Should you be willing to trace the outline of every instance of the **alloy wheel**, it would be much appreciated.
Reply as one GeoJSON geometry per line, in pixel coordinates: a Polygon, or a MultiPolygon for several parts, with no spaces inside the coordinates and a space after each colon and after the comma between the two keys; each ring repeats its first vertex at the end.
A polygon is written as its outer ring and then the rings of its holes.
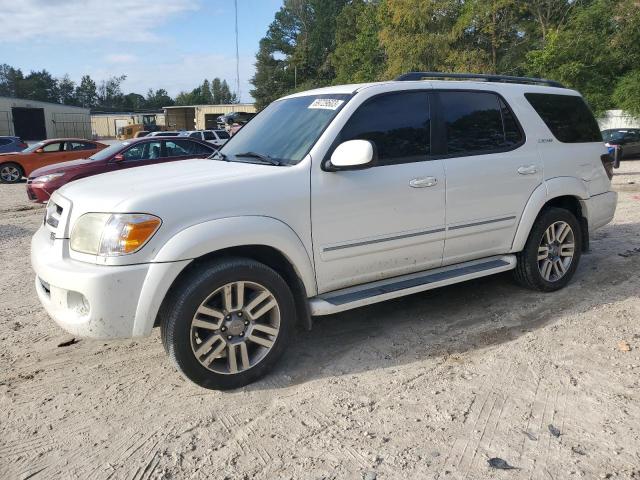
{"type": "Polygon", "coordinates": [[[12,165],[5,165],[0,168],[0,177],[3,181],[12,183],[17,181],[21,178],[21,174],[18,168],[12,165]]]}
{"type": "Polygon", "coordinates": [[[574,233],[570,225],[563,221],[553,222],[545,231],[538,248],[538,253],[537,260],[540,273],[545,280],[549,282],[555,282],[564,277],[570,267],[573,260],[575,249],[575,238],[574,233]]]}
{"type": "Polygon", "coordinates": [[[192,350],[199,363],[210,371],[221,374],[237,374],[252,368],[263,360],[274,345],[280,329],[280,309],[274,294],[258,282],[236,281],[222,286],[209,295],[200,305],[192,319],[190,333],[192,350]]]}

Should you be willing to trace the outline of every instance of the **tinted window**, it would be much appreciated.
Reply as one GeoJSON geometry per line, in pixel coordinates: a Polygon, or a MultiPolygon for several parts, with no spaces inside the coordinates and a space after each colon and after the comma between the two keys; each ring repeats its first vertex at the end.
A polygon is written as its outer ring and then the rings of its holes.
{"type": "Polygon", "coordinates": [[[201,136],[200,132],[192,132],[189,136],[189,137],[196,138],[200,139],[201,137],[201,136]]]}
{"type": "Polygon", "coordinates": [[[68,151],[89,150],[95,149],[97,147],[93,144],[82,142],[66,142],[65,146],[65,150],[68,151]]]}
{"type": "Polygon", "coordinates": [[[215,150],[199,143],[185,140],[172,140],[170,141],[165,141],[166,155],[168,157],[198,155],[211,155],[215,150]]]}
{"type": "Polygon", "coordinates": [[[591,111],[582,98],[578,96],[533,93],[528,93],[524,95],[556,138],[561,142],[568,143],[602,142],[602,137],[597,123],[591,111]]]}
{"type": "Polygon", "coordinates": [[[12,141],[8,139],[1,139],[0,137],[0,146],[10,145],[9,144],[13,142],[12,141]]]}
{"type": "Polygon", "coordinates": [[[217,133],[218,138],[223,139],[229,139],[230,137],[230,136],[227,131],[221,130],[216,130],[216,135],[217,133]]]}
{"type": "Polygon", "coordinates": [[[376,97],[359,107],[349,120],[343,129],[340,136],[340,142],[356,139],[363,139],[368,140],[375,144],[378,156],[378,164],[383,165],[421,161],[425,160],[430,151],[430,111],[428,94],[424,92],[403,92],[376,97]]]}
{"type": "Polygon", "coordinates": [[[152,142],[138,143],[122,153],[125,161],[134,161],[149,160],[161,158],[161,141],[154,141],[152,142]]]}
{"type": "Polygon", "coordinates": [[[442,92],[440,96],[446,134],[447,154],[472,154],[511,148],[522,141],[522,134],[511,112],[504,102],[496,94],[484,92],[442,92]]]}
{"type": "Polygon", "coordinates": [[[216,140],[216,138],[213,132],[211,131],[204,131],[203,134],[204,140],[216,140]]]}

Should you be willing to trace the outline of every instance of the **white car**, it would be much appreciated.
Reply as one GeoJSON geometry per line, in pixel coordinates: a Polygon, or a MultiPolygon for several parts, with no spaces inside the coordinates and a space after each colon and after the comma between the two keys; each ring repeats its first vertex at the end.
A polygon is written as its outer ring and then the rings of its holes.
{"type": "Polygon", "coordinates": [[[618,196],[611,189],[612,165],[594,117],[579,93],[550,81],[492,76],[469,76],[470,80],[434,80],[435,74],[412,73],[390,82],[335,86],[290,95],[272,103],[243,128],[210,161],[187,160],[115,172],[71,182],[52,195],[43,224],[31,241],[36,292],[51,318],[73,335],[102,338],[146,337],[158,325],[166,352],[181,373],[202,387],[220,389],[241,387],[265,375],[284,351],[296,324],[308,329],[313,315],[325,315],[512,269],[518,283],[537,291],[552,292],[569,283],[594,230],[612,221],[618,196]]]}
{"type": "Polygon", "coordinates": [[[181,132],[180,136],[187,136],[201,140],[212,144],[218,147],[222,147],[231,137],[230,137],[229,133],[224,130],[196,130],[194,131],[189,131],[181,132]]]}

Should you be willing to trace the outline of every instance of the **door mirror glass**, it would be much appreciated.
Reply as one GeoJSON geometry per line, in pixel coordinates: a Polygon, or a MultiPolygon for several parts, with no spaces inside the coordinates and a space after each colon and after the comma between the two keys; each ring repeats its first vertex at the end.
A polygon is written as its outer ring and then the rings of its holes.
{"type": "Polygon", "coordinates": [[[334,150],[329,163],[329,170],[351,170],[368,168],[374,165],[375,149],[373,143],[367,140],[351,140],[342,143],[334,150]]]}

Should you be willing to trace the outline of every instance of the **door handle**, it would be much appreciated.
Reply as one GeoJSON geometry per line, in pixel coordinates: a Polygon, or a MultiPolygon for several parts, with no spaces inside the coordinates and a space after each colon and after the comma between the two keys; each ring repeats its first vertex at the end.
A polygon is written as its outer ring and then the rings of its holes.
{"type": "Polygon", "coordinates": [[[538,169],[536,165],[523,165],[518,168],[518,173],[522,175],[531,175],[537,173],[538,169]]]}
{"type": "Polygon", "coordinates": [[[420,188],[429,187],[437,185],[437,178],[433,177],[418,177],[420,178],[415,178],[409,181],[409,186],[413,188],[420,188]]]}

